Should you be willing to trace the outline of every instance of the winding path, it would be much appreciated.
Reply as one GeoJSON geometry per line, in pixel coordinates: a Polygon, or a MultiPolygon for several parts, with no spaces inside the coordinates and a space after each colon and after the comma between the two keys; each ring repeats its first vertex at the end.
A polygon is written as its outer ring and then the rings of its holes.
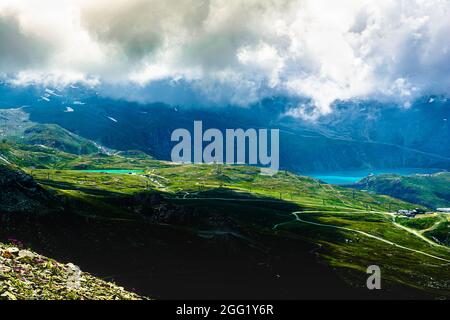
{"type": "MultiPolygon", "coordinates": [[[[450,260],[440,257],[418,250],[407,247],[363,231],[345,227],[331,225],[313,222],[304,220],[299,217],[298,214],[307,212],[311,213],[315,213],[326,212],[324,211],[299,211],[290,213],[295,216],[295,220],[277,224],[272,228],[276,230],[279,226],[290,223],[296,221],[312,225],[343,230],[357,233],[365,236],[385,243],[405,250],[413,252],[438,260],[450,263],[450,260]]],[[[236,201],[258,201],[281,202],[278,200],[256,199],[223,198],[186,198],[187,194],[185,194],[183,198],[178,200],[205,200],[236,201]]],[[[427,239],[423,236],[411,231],[406,229],[404,230],[409,232],[430,244],[441,246],[427,239]]],[[[391,221],[396,226],[401,226],[391,221]]],[[[328,213],[332,213],[332,211],[325,211],[328,213]]],[[[356,213],[359,211],[352,211],[352,213],[356,213]]],[[[361,212],[367,212],[365,211],[361,210],[361,212]]],[[[382,214],[382,212],[377,212],[382,214]]]]}
{"type": "MultiPolygon", "coordinates": [[[[358,233],[370,238],[392,245],[399,248],[427,256],[445,262],[450,263],[450,260],[430,254],[422,251],[406,247],[393,242],[371,234],[358,230],[349,228],[325,224],[314,222],[304,220],[299,217],[298,214],[303,212],[293,212],[292,215],[294,215],[296,221],[312,225],[324,227],[338,229],[358,233]]],[[[274,228],[279,226],[277,224],[274,228]]]]}
{"type": "MultiPolygon", "coordinates": [[[[418,231],[400,224],[395,221],[395,217],[393,214],[392,222],[396,227],[404,230],[412,234],[426,242],[433,246],[439,247],[443,248],[447,250],[450,250],[449,248],[439,244],[425,237],[422,233],[418,231]]],[[[437,222],[433,227],[440,223],[441,222],[437,222]]]]}

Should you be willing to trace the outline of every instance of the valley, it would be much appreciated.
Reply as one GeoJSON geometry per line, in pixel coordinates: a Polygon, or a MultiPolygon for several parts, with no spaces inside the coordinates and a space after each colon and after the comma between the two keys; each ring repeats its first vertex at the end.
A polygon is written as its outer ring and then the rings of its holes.
{"type": "Polygon", "coordinates": [[[419,206],[393,198],[326,184],[318,180],[283,171],[272,177],[260,175],[259,168],[245,166],[176,164],[156,160],[136,152],[73,154],[53,148],[3,142],[2,157],[22,164],[21,172],[37,185],[32,188],[26,186],[19,206],[16,210],[0,206],[2,223],[0,236],[3,242],[11,238],[20,239],[26,247],[61,261],[71,261],[94,275],[136,291],[143,296],[160,299],[195,297],[200,298],[343,298],[440,298],[449,296],[450,278],[447,266],[450,262],[450,249],[444,243],[433,245],[434,237],[425,239],[396,225],[388,213],[401,209],[412,209],[419,206]],[[385,289],[381,294],[365,289],[366,267],[373,264],[381,265],[385,289]],[[27,166],[28,161],[34,161],[35,166],[27,166]],[[45,196],[30,190],[44,191],[45,196]]]}
{"type": "MultiPolygon", "coordinates": [[[[310,123],[298,127],[285,119],[272,125],[280,126],[284,168],[273,176],[260,175],[260,168],[250,166],[211,164],[177,164],[166,161],[169,144],[165,146],[171,127],[187,125],[199,114],[194,110],[175,110],[162,105],[135,105],[124,114],[117,101],[107,100],[76,88],[36,102],[32,91],[28,96],[28,106],[12,109],[5,99],[1,110],[0,177],[0,242],[10,246],[10,239],[19,239],[25,248],[64,263],[73,263],[100,279],[113,282],[144,297],[159,299],[207,298],[318,299],[351,298],[355,299],[446,298],[450,296],[449,215],[434,213],[414,218],[394,217],[393,212],[418,208],[428,211],[435,209],[449,189],[446,180],[424,184],[418,197],[410,197],[415,193],[390,187],[381,189],[373,180],[383,179],[384,175],[370,176],[353,185],[342,186],[292,172],[345,169],[376,166],[388,171],[395,165],[421,165],[422,172],[447,167],[446,156],[435,156],[430,150],[417,152],[410,147],[348,138],[342,132],[338,135],[310,123]],[[366,287],[366,267],[376,264],[383,270],[383,291],[369,291],[366,287]],[[169,126],[169,119],[178,119],[169,126]]],[[[271,101],[260,106],[260,119],[254,119],[244,110],[234,109],[219,121],[215,110],[202,115],[206,125],[223,127],[220,121],[233,121],[237,117],[242,128],[257,124],[264,128],[270,112],[280,101],[271,101]]],[[[429,179],[443,179],[447,173],[425,175],[429,179]]],[[[419,185],[418,177],[409,175],[396,180],[415,179],[413,185],[419,185]]]]}
{"type": "MultiPolygon", "coordinates": [[[[418,300],[450,300],[450,51],[448,47],[450,0],[383,1],[279,0],[222,0],[22,1],[0,0],[0,311],[13,300],[69,300],[140,300],[146,316],[212,317],[221,315],[278,318],[326,311],[352,313],[355,300],[371,302],[363,311],[387,313],[375,300],[412,300],[414,305],[396,306],[398,312],[419,310],[418,300]],[[329,309],[327,300],[338,303],[329,309]]],[[[136,312],[138,304],[108,302],[108,311],[124,304],[136,312]]],[[[14,314],[22,309],[12,304],[14,314]]]]}
{"type": "Polygon", "coordinates": [[[450,147],[446,138],[450,132],[450,128],[445,119],[449,118],[448,100],[442,97],[434,97],[432,104],[424,97],[409,109],[402,109],[370,100],[354,101],[338,101],[334,107],[335,113],[313,121],[290,117],[289,111],[299,105],[309,105],[310,101],[288,97],[270,97],[248,107],[228,106],[225,113],[223,108],[205,105],[194,106],[170,105],[162,103],[138,103],[119,98],[113,99],[102,93],[101,89],[80,85],[57,88],[34,85],[19,87],[0,82],[0,120],[2,115],[14,123],[19,122],[21,126],[8,129],[11,134],[19,135],[31,125],[55,124],[69,132],[109,149],[120,150],[139,150],[156,159],[169,160],[171,150],[170,133],[177,128],[192,128],[193,121],[202,120],[205,128],[216,128],[222,131],[232,126],[244,129],[255,128],[280,129],[280,156],[282,169],[299,173],[400,168],[435,168],[450,169],[450,147]],[[57,95],[47,94],[49,89],[57,95]],[[48,102],[40,97],[47,96],[48,102]]]}

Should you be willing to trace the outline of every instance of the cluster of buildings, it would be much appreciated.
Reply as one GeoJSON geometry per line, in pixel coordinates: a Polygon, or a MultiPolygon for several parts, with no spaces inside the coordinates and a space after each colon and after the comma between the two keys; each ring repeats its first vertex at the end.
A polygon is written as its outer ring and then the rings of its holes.
{"type": "Polygon", "coordinates": [[[416,208],[412,210],[404,209],[402,209],[397,211],[396,214],[399,215],[410,217],[414,217],[419,214],[425,214],[426,212],[424,209],[416,208]]]}
{"type": "MultiPolygon", "coordinates": [[[[396,214],[399,215],[410,217],[415,217],[415,216],[420,214],[424,214],[429,213],[424,210],[425,209],[416,208],[412,210],[406,209],[402,209],[397,211],[396,214]]],[[[450,214],[450,208],[437,208],[436,211],[437,212],[450,214]]]]}

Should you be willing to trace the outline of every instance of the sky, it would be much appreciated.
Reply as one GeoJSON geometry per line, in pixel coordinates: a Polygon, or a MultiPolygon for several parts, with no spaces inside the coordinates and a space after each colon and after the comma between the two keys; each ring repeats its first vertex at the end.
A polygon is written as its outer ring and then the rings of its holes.
{"type": "MultiPolygon", "coordinates": [[[[170,0],[0,0],[0,75],[16,84],[45,83],[64,85],[77,81],[123,89],[120,94],[125,95],[129,92],[137,99],[160,100],[170,99],[182,103],[185,97],[195,95],[197,99],[220,104],[249,105],[269,96],[286,95],[311,99],[315,112],[320,115],[332,112],[332,101],[359,98],[391,100],[407,108],[414,99],[426,94],[450,94],[450,0],[170,0]]],[[[292,115],[302,116],[301,106],[292,115]]]]}

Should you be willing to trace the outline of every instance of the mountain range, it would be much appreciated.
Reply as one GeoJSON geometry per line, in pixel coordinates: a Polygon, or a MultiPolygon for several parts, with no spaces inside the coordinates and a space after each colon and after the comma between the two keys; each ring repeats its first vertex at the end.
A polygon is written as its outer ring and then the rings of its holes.
{"type": "Polygon", "coordinates": [[[217,128],[221,130],[228,128],[280,128],[280,162],[281,168],[301,173],[378,168],[416,167],[450,169],[450,142],[445,138],[449,136],[450,102],[447,98],[439,96],[423,97],[407,108],[390,103],[362,100],[338,101],[334,104],[332,113],[315,119],[308,119],[291,116],[293,110],[302,105],[307,114],[309,102],[288,97],[273,97],[248,107],[225,106],[213,107],[172,106],[161,103],[140,103],[110,98],[95,89],[78,84],[58,89],[35,85],[19,86],[3,83],[0,86],[0,121],[2,128],[0,135],[5,137],[27,135],[44,142],[46,133],[36,127],[30,132],[30,125],[45,124],[56,124],[71,133],[94,142],[98,146],[84,145],[78,152],[85,152],[101,146],[117,150],[140,150],[157,159],[170,160],[170,152],[173,145],[170,139],[171,132],[178,128],[192,129],[194,120],[202,120],[205,128],[217,128]]]}
{"type": "MultiPolygon", "coordinates": [[[[415,209],[430,210],[448,196],[448,174],[440,173],[435,181],[398,177],[385,188],[376,188],[380,184],[369,177],[350,188],[332,185],[284,170],[273,176],[261,175],[259,168],[216,164],[177,164],[166,161],[170,148],[170,133],[173,128],[192,126],[192,121],[201,118],[206,126],[224,128],[231,124],[242,127],[278,127],[282,133],[282,161],[294,168],[350,168],[354,166],[396,165],[445,166],[445,150],[418,151],[408,138],[409,147],[399,147],[390,142],[374,142],[381,123],[366,121],[365,129],[350,126],[351,117],[332,115],[314,122],[296,119],[286,115],[295,104],[285,98],[267,100],[250,108],[197,109],[159,104],[145,105],[101,97],[90,89],[76,87],[63,90],[29,87],[25,88],[6,88],[12,93],[2,96],[0,154],[0,251],[10,265],[20,263],[25,268],[35,268],[37,277],[23,278],[20,269],[1,269],[0,279],[7,279],[11,285],[0,285],[0,296],[8,298],[58,297],[63,299],[132,298],[148,297],[170,299],[191,298],[384,298],[445,298],[449,297],[448,248],[448,214],[434,213],[415,218],[397,218],[394,211],[415,209]],[[21,260],[23,254],[74,263],[87,271],[86,296],[75,295],[70,291],[58,291],[59,283],[68,277],[67,268],[61,263],[53,263],[61,272],[55,277],[48,276],[52,269],[33,260],[21,260]],[[371,292],[366,289],[366,268],[375,262],[383,267],[383,292],[371,292]],[[90,275],[118,283],[138,295],[133,295],[90,275]],[[29,288],[46,288],[40,295],[29,288]],[[22,247],[17,249],[13,239],[20,239],[22,247]],[[415,198],[408,197],[411,190],[418,191],[415,198]],[[55,286],[44,286],[54,280],[55,286]]],[[[379,113],[387,111],[374,104],[379,113]]]]}

